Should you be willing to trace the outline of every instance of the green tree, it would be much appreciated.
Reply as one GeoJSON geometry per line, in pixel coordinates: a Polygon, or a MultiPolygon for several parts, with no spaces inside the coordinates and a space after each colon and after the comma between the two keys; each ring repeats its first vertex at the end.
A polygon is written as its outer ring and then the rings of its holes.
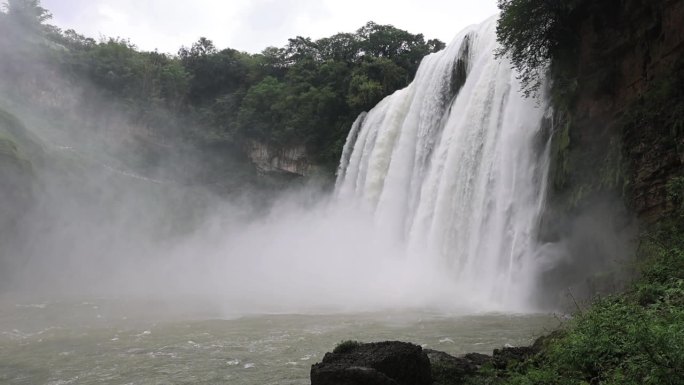
{"type": "Polygon", "coordinates": [[[181,62],[192,78],[190,85],[189,97],[193,103],[200,104],[210,103],[223,93],[233,92],[244,85],[249,73],[249,56],[232,49],[217,51],[212,42],[205,38],[201,38],[189,49],[181,48],[179,55],[181,62]]]}
{"type": "Polygon", "coordinates": [[[86,52],[83,59],[87,61],[85,64],[91,79],[94,83],[110,93],[124,97],[141,96],[144,85],[142,81],[144,68],[136,49],[128,40],[111,38],[98,44],[94,47],[86,52]]]}
{"type": "Polygon", "coordinates": [[[362,38],[361,46],[364,56],[379,57],[390,59],[399,66],[407,70],[412,78],[414,76],[423,57],[428,54],[444,48],[444,44],[437,40],[431,40],[429,45],[426,43],[422,34],[415,35],[390,25],[380,25],[373,22],[370,22],[356,32],[362,38]]]}
{"type": "Polygon", "coordinates": [[[373,106],[381,100],[383,96],[383,86],[379,82],[369,79],[367,75],[360,73],[353,76],[350,85],[348,97],[348,102],[351,107],[357,110],[368,110],[368,106],[373,106]]]}
{"type": "Polygon", "coordinates": [[[40,0],[7,0],[3,6],[4,9],[9,18],[14,21],[28,27],[33,27],[41,25],[46,21],[52,18],[52,16],[50,12],[41,6],[40,0]]]}
{"type": "Polygon", "coordinates": [[[360,60],[361,54],[360,44],[361,38],[359,35],[351,33],[339,33],[328,38],[322,38],[316,42],[321,56],[325,60],[332,60],[337,62],[352,63],[356,63],[360,60]]]}
{"type": "Polygon", "coordinates": [[[318,44],[310,39],[298,36],[296,38],[288,40],[288,44],[285,48],[283,52],[286,64],[291,65],[306,60],[313,60],[320,61],[321,59],[319,53],[318,44]]]}
{"type": "Polygon", "coordinates": [[[350,105],[356,112],[366,111],[376,105],[381,99],[397,90],[406,86],[409,82],[410,78],[406,70],[388,59],[381,57],[368,59],[353,71],[348,94],[348,100],[350,105]]]}
{"type": "Polygon", "coordinates": [[[284,112],[283,103],[286,99],[285,86],[274,77],[266,77],[263,81],[251,87],[242,101],[238,115],[238,120],[237,125],[239,133],[247,137],[253,137],[268,141],[282,135],[288,128],[283,126],[284,119],[284,112]]]}
{"type": "Polygon", "coordinates": [[[519,72],[523,90],[526,95],[535,94],[541,85],[543,76],[559,53],[561,47],[573,46],[573,41],[576,37],[576,33],[573,29],[573,20],[577,18],[575,14],[582,0],[551,0],[547,1],[529,0],[498,0],[498,6],[501,10],[501,15],[497,27],[497,38],[502,48],[496,53],[500,56],[507,55],[514,66],[519,72]]]}

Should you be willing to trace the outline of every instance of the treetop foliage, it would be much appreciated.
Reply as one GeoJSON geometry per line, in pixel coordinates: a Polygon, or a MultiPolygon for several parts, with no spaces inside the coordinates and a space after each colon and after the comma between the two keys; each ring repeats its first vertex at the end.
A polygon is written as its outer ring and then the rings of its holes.
{"type": "Polygon", "coordinates": [[[536,94],[540,87],[544,73],[550,68],[553,60],[558,58],[561,47],[572,46],[571,41],[576,38],[571,22],[579,5],[583,4],[584,0],[498,0],[498,7],[502,10],[497,27],[497,38],[501,46],[497,54],[501,56],[505,55],[509,57],[513,65],[519,72],[522,85],[522,90],[527,96],[536,94]]]}
{"type": "Polygon", "coordinates": [[[7,0],[3,5],[3,9],[6,14],[12,18],[26,25],[39,25],[52,18],[52,16],[50,12],[41,6],[40,0],[7,0]]]}

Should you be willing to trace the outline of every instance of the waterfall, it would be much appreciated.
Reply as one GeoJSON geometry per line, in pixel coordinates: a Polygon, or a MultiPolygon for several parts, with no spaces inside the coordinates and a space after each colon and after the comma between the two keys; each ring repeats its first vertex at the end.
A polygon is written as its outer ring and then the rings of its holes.
{"type": "Polygon", "coordinates": [[[366,114],[362,114],[351,129],[340,163],[336,188],[337,198],[360,203],[371,210],[378,228],[395,237],[405,246],[405,258],[446,271],[458,285],[479,300],[516,309],[526,302],[534,289],[537,261],[535,239],[545,199],[550,140],[543,129],[547,108],[543,101],[522,97],[516,72],[505,58],[496,58],[496,18],[491,18],[480,25],[470,27],[460,33],[445,50],[428,56],[422,62],[415,79],[408,87],[386,98],[366,114]]]}

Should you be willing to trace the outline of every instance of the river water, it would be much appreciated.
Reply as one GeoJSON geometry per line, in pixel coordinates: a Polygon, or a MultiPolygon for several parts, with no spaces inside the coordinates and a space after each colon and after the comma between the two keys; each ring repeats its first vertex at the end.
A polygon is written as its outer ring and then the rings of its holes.
{"type": "Polygon", "coordinates": [[[106,300],[100,299],[85,301],[31,302],[4,301],[0,309],[0,383],[15,384],[246,384],[308,384],[310,367],[342,340],[353,339],[362,341],[403,340],[455,354],[470,352],[491,353],[492,349],[506,344],[523,345],[559,324],[551,315],[484,314],[459,316],[420,311],[405,311],[374,313],[313,315],[257,315],[227,317],[198,309],[180,311],[174,306],[157,302],[106,300]]]}

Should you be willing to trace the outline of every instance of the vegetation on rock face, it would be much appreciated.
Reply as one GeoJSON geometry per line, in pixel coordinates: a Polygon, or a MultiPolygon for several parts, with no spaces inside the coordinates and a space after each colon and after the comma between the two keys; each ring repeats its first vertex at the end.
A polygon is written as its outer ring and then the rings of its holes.
{"type": "MultiPolygon", "coordinates": [[[[587,118],[576,115],[578,97],[615,100],[617,74],[613,62],[643,39],[656,37],[659,30],[658,16],[662,11],[662,4],[633,1],[568,1],[502,0],[498,3],[502,11],[498,31],[501,53],[508,55],[520,73],[524,91],[529,94],[538,91],[544,74],[551,80],[552,101],[559,117],[556,133],[554,187],[574,207],[598,193],[609,191],[633,208],[664,200],[668,207],[659,210],[657,217],[648,218],[651,224],[641,237],[637,255],[639,277],[624,293],[595,300],[590,308],[581,310],[557,333],[544,342],[544,348],[531,359],[510,362],[506,368],[486,368],[467,380],[473,384],[684,384],[684,239],[684,225],[681,219],[684,185],[681,165],[683,142],[682,120],[684,79],[681,61],[666,69],[666,75],[644,80],[644,92],[629,103],[612,127],[603,127],[592,136],[594,149],[578,148],[577,137],[578,125],[587,123],[587,118]],[[636,32],[616,43],[612,50],[588,51],[592,58],[584,58],[585,73],[580,73],[578,53],[583,37],[592,43],[591,36],[580,36],[580,25],[590,19],[589,28],[638,28],[616,22],[615,7],[622,7],[619,12],[645,20],[647,33],[636,32]],[[636,10],[649,8],[654,13],[635,16],[636,10]],[[589,162],[595,171],[590,173],[583,164],[589,162]],[[643,190],[636,195],[632,190],[640,186],[643,190]]],[[[587,34],[600,32],[582,31],[587,34]]]]}
{"type": "MultiPolygon", "coordinates": [[[[673,212],[682,207],[682,196],[684,196],[684,185],[680,182],[684,175],[684,58],[680,58],[668,76],[656,80],[645,93],[630,105],[629,111],[623,120],[624,136],[629,157],[632,161],[633,166],[630,172],[631,185],[649,187],[651,191],[657,191],[666,207],[662,208],[663,212],[673,212]]],[[[631,192],[635,208],[640,210],[649,209],[647,194],[654,195],[639,189],[631,192]]]]}
{"type": "MultiPolygon", "coordinates": [[[[554,127],[557,127],[553,140],[553,151],[551,155],[551,175],[552,199],[563,201],[564,209],[574,208],[594,190],[593,184],[601,184],[593,180],[585,183],[577,183],[571,180],[578,163],[582,163],[584,157],[574,157],[573,139],[575,120],[573,114],[573,106],[577,95],[578,87],[579,25],[587,14],[586,8],[591,2],[584,0],[559,1],[517,0],[498,0],[498,6],[502,10],[497,27],[497,39],[500,45],[497,55],[507,57],[518,72],[521,83],[521,91],[527,96],[549,91],[554,112],[554,127]]],[[[602,0],[594,2],[598,5],[608,3],[602,0]]],[[[593,158],[592,168],[598,160],[593,158]]]]}
{"type": "Polygon", "coordinates": [[[625,197],[626,203],[640,213],[653,209],[646,204],[647,196],[657,195],[656,200],[663,201],[664,195],[659,175],[668,174],[681,167],[681,160],[675,159],[684,146],[682,124],[682,58],[678,64],[662,64],[680,55],[674,46],[664,46],[664,41],[677,41],[677,37],[667,37],[679,33],[668,21],[668,7],[676,11],[675,3],[632,0],[563,1],[499,0],[499,6],[502,11],[497,30],[500,46],[499,55],[506,55],[520,74],[523,91],[528,94],[538,92],[543,78],[549,79],[549,91],[556,114],[556,132],[551,174],[554,197],[572,209],[604,193],[625,197]],[[661,169],[661,173],[651,173],[657,168],[661,169]]]}

